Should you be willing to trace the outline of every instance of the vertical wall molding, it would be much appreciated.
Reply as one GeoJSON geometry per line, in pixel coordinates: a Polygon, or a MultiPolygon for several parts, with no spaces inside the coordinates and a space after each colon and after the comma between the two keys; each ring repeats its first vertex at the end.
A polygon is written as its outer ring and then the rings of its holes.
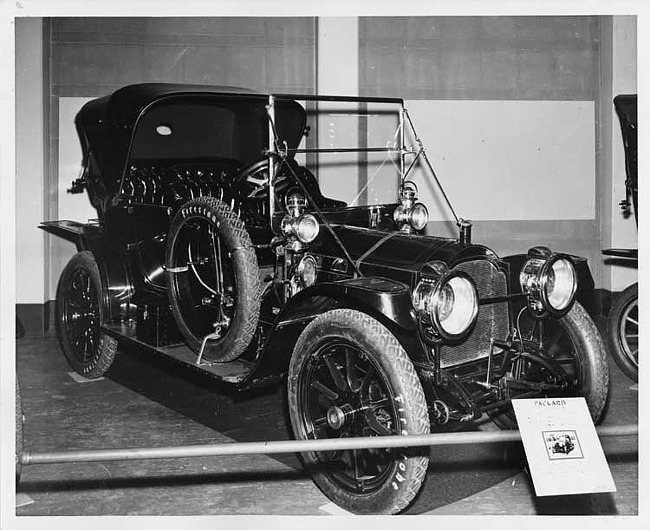
{"type": "Polygon", "coordinates": [[[355,17],[324,17],[319,19],[317,39],[318,67],[317,71],[318,93],[323,94],[348,95],[359,95],[359,19],[355,17]]]}
{"type": "MultiPolygon", "coordinates": [[[[612,130],[614,117],[612,85],[613,73],[613,16],[601,16],[600,21],[600,38],[601,42],[599,68],[600,77],[599,100],[597,107],[597,168],[599,179],[602,183],[598,193],[599,229],[601,248],[611,248],[612,242],[612,233],[611,220],[613,215],[612,200],[612,151],[613,139],[612,130]]],[[[602,283],[603,288],[611,290],[612,286],[611,267],[603,264],[602,283]]]]}
{"type": "MultiPolygon", "coordinates": [[[[354,96],[359,94],[359,19],[355,17],[321,17],[318,22],[317,45],[318,64],[317,69],[317,93],[323,95],[341,95],[354,96]]],[[[338,154],[334,155],[320,154],[318,160],[318,177],[325,195],[332,195],[351,200],[362,186],[358,153],[338,154]],[[338,165],[333,167],[330,163],[335,160],[338,165]]],[[[327,109],[352,110],[351,104],[329,103],[318,102],[318,143],[321,148],[338,148],[344,146],[357,146],[359,142],[360,118],[352,115],[336,116],[327,114],[327,109]]]]}
{"type": "Polygon", "coordinates": [[[47,80],[47,38],[43,19],[39,17],[27,18],[15,18],[16,27],[16,187],[16,302],[35,308],[26,315],[17,312],[27,332],[40,333],[47,328],[46,293],[46,283],[47,271],[44,266],[47,261],[44,233],[37,228],[48,208],[48,180],[47,147],[48,135],[46,115],[48,111],[45,99],[47,80]]]}
{"type": "MultiPolygon", "coordinates": [[[[58,182],[56,164],[52,155],[57,152],[53,149],[52,127],[53,121],[52,117],[53,99],[51,95],[51,68],[52,64],[51,45],[52,26],[50,18],[43,18],[43,74],[42,85],[44,134],[43,143],[43,162],[44,172],[43,177],[45,197],[43,212],[43,220],[55,219],[58,212],[58,182]]],[[[44,247],[44,283],[45,301],[49,300],[52,291],[51,264],[52,257],[51,246],[52,236],[43,231],[44,247]]],[[[45,313],[44,322],[44,328],[48,329],[49,317],[45,313]]]]}

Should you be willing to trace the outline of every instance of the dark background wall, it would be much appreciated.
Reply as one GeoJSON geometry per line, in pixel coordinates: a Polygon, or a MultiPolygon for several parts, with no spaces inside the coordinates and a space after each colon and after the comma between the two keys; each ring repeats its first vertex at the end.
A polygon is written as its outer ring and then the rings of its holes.
{"type": "Polygon", "coordinates": [[[260,90],[281,92],[292,91],[312,93],[315,88],[315,18],[85,18],[50,18],[51,64],[51,87],[53,96],[90,96],[107,93],[126,84],[157,81],[205,84],[238,85],[260,90]]]}
{"type": "Polygon", "coordinates": [[[536,16],[520,17],[469,17],[413,17],[401,18],[365,17],[360,19],[359,36],[360,92],[364,95],[398,94],[406,99],[547,100],[596,100],[599,92],[600,74],[600,23],[598,17],[581,16],[573,17],[536,16]]]}

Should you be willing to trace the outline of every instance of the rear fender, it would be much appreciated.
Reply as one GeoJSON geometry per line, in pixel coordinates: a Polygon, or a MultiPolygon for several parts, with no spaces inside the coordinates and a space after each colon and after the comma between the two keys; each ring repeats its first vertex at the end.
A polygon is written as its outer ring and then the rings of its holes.
{"type": "Polygon", "coordinates": [[[39,227],[47,232],[62,238],[75,244],[78,251],[92,251],[98,266],[104,290],[104,305],[108,315],[107,321],[115,320],[123,316],[128,312],[133,291],[127,268],[124,250],[123,246],[111,238],[105,238],[101,226],[92,224],[84,224],[73,221],[52,221],[42,223],[39,227]]]}

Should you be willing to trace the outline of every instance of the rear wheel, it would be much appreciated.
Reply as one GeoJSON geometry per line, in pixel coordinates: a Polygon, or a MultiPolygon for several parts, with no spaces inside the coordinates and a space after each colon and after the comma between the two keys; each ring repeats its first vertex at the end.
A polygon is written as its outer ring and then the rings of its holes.
{"type": "Polygon", "coordinates": [[[103,288],[98,267],[92,252],[82,251],[73,256],[62,273],[57,290],[57,310],[56,327],[62,349],[69,363],[76,372],[89,379],[101,377],[111,366],[117,349],[117,341],[100,330],[104,319],[103,296],[103,288]]]}
{"type": "MultiPolygon", "coordinates": [[[[537,321],[524,312],[520,321],[520,329],[522,336],[524,353],[513,361],[511,369],[506,379],[506,395],[509,399],[543,397],[584,397],[594,423],[599,421],[605,409],[609,387],[609,372],[605,349],[599,332],[590,316],[579,303],[575,302],[569,313],[557,320],[548,319],[537,321]]],[[[512,429],[517,427],[516,418],[510,404],[506,409],[492,415],[494,422],[503,429],[512,429]]]]}
{"type": "MultiPolygon", "coordinates": [[[[412,363],[396,338],[382,324],[365,314],[353,310],[343,309],[324,313],[309,324],[295,346],[289,369],[288,390],[289,411],[294,434],[297,439],[339,438],[404,434],[428,434],[430,426],[427,406],[421,385],[412,363]]],[[[303,461],[319,488],[336,504],[351,512],[361,514],[394,514],[407,507],[420,489],[428,464],[428,452],[428,448],[368,449],[302,453],[303,461]]]]}

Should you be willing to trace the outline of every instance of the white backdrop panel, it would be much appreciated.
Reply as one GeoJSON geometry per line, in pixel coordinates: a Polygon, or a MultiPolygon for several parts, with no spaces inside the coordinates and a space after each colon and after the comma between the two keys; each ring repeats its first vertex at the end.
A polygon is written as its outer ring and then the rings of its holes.
{"type": "MultiPolygon", "coordinates": [[[[417,132],[425,147],[430,160],[458,215],[472,220],[595,219],[595,119],[593,102],[577,101],[408,101],[406,105],[417,132]]],[[[439,194],[434,184],[422,184],[422,173],[415,178],[420,188],[420,199],[429,206],[432,220],[450,219],[440,201],[434,198],[439,194]]]]}
{"type": "Polygon", "coordinates": [[[93,219],[97,217],[96,211],[91,205],[86,192],[79,194],[71,194],[67,192],[71,185],[72,181],[81,175],[82,159],[81,147],[74,123],[74,119],[77,113],[85,103],[94,98],[62,97],[59,101],[59,149],[58,172],[58,219],[64,219],[85,222],[89,219],[93,219]]]}

